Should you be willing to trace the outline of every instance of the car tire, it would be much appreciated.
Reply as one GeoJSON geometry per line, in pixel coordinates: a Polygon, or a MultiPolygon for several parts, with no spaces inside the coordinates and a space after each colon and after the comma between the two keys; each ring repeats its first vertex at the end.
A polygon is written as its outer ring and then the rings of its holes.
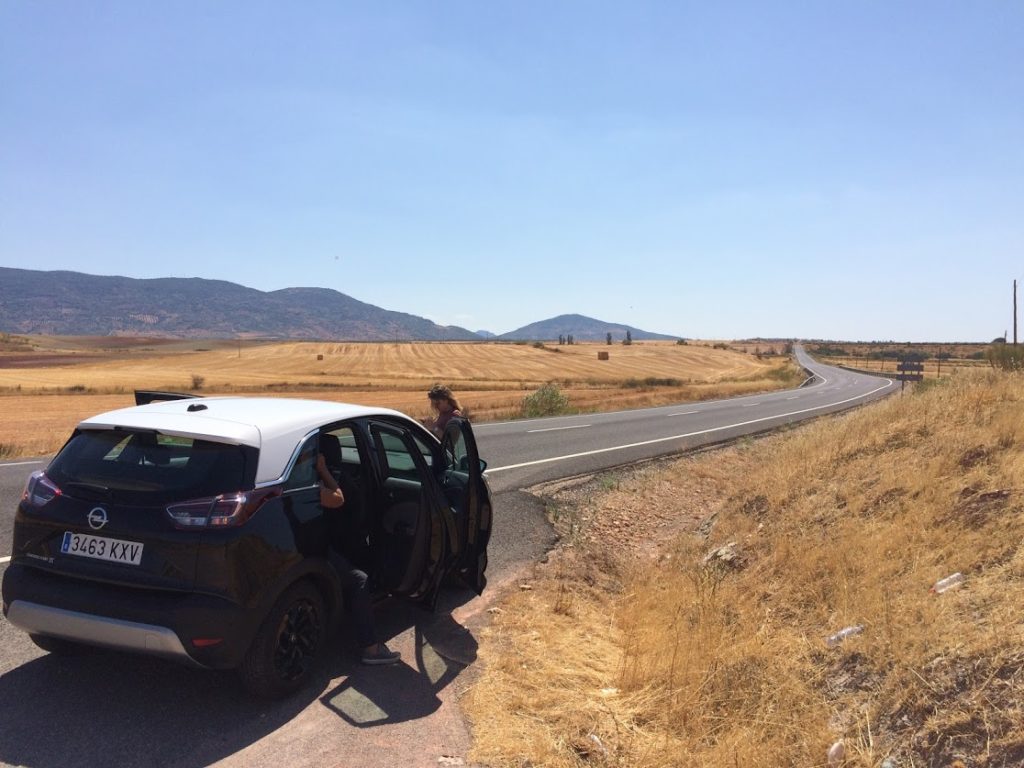
{"type": "Polygon", "coordinates": [[[32,641],[37,647],[46,652],[54,655],[65,656],[70,656],[82,654],[89,648],[86,645],[73,641],[46,635],[30,634],[29,636],[32,641]]]}
{"type": "Polygon", "coordinates": [[[258,631],[239,669],[239,673],[244,687],[253,695],[264,698],[278,698],[289,695],[303,686],[309,679],[325,643],[326,631],[326,616],[323,599],[317,589],[307,582],[300,582],[287,589],[277,601],[258,631]]]}

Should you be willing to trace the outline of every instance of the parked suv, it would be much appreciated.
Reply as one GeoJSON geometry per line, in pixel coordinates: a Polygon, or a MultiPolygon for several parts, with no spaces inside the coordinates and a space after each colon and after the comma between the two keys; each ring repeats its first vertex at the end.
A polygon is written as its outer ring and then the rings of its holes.
{"type": "Polygon", "coordinates": [[[176,659],[208,668],[238,668],[244,684],[255,694],[287,695],[305,682],[330,629],[343,617],[343,594],[327,558],[328,545],[358,552],[375,590],[434,604],[443,582],[459,581],[480,594],[484,588],[492,502],[469,422],[454,418],[440,441],[415,421],[393,410],[300,399],[223,397],[163,399],[152,393],[137,393],[138,405],[83,420],[47,468],[31,475],[15,516],[12,558],[2,584],[3,613],[46,651],[61,651],[84,643],[176,659]],[[336,472],[347,502],[339,511],[322,508],[315,464],[324,441],[335,446],[336,472]]]}

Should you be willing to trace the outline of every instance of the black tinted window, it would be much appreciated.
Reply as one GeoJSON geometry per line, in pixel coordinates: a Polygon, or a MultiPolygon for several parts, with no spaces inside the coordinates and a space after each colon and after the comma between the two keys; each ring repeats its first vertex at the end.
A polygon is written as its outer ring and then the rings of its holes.
{"type": "Polygon", "coordinates": [[[386,477],[390,478],[395,477],[419,482],[421,479],[419,470],[412,452],[401,434],[376,426],[372,431],[378,450],[378,454],[381,458],[386,477]]]}
{"type": "Polygon", "coordinates": [[[255,449],[181,437],[113,430],[109,431],[85,431],[75,434],[47,470],[47,474],[67,495],[103,498],[131,503],[163,504],[168,502],[212,496],[252,488],[257,454],[255,449]]]}
{"type": "Polygon", "coordinates": [[[307,440],[300,451],[299,455],[285,485],[285,490],[291,490],[310,487],[316,484],[317,480],[316,469],[317,447],[317,438],[313,437],[307,440]]]}

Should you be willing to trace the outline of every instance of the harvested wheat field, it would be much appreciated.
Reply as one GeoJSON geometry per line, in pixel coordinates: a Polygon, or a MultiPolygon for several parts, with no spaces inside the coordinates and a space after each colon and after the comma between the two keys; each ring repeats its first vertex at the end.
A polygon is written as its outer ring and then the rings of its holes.
{"type": "Polygon", "coordinates": [[[601,476],[582,484],[547,489],[552,517],[563,532],[563,548],[499,603],[480,641],[481,677],[463,700],[475,724],[473,759],[490,766],[602,766],[734,768],[738,766],[948,767],[1005,768],[1024,766],[1024,451],[1024,380],[1020,375],[967,371],[858,411],[732,447],[601,476]],[[931,586],[958,572],[964,580],[946,592],[931,586]],[[849,627],[844,639],[828,639],[849,627]]]}
{"type": "Polygon", "coordinates": [[[450,385],[475,421],[518,417],[524,397],[546,383],[554,381],[568,398],[571,411],[609,410],[739,395],[796,385],[802,375],[785,356],[762,357],[710,346],[651,343],[612,346],[592,344],[563,345],[488,343],[339,343],[317,342],[255,343],[137,340],[133,342],[98,339],[38,339],[9,337],[9,351],[0,350],[0,407],[6,415],[0,425],[0,457],[39,455],[56,449],[79,419],[109,409],[130,404],[133,389],[163,389],[212,395],[234,393],[305,397],[394,407],[418,419],[428,415],[427,387],[440,380],[450,385]],[[609,360],[598,360],[598,352],[607,352],[609,360]]]}
{"type": "MultiPolygon", "coordinates": [[[[656,343],[610,346],[591,344],[556,346],[537,344],[459,343],[347,343],[289,342],[256,346],[203,349],[163,354],[156,348],[147,354],[78,348],[63,359],[69,364],[29,367],[31,356],[20,355],[17,369],[0,364],[0,388],[19,387],[33,391],[81,386],[92,389],[155,387],[191,388],[194,375],[201,377],[209,389],[266,387],[292,385],[361,388],[419,388],[441,379],[461,390],[534,388],[548,381],[595,384],[650,378],[700,382],[717,382],[762,377],[780,361],[705,346],[656,343]],[[598,360],[598,352],[608,352],[610,360],[598,360]],[[90,354],[103,356],[98,360],[89,359],[90,354]]],[[[51,349],[45,354],[52,356],[58,353],[51,349]]]]}

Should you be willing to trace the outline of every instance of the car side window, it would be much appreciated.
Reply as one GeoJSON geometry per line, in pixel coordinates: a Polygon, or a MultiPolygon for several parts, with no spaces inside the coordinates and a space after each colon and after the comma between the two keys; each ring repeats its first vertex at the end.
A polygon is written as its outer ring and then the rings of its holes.
{"type": "Polygon", "coordinates": [[[445,455],[444,459],[447,469],[462,472],[469,472],[469,453],[463,433],[459,430],[452,438],[453,433],[446,434],[443,443],[443,448],[445,455]]]}
{"type": "Polygon", "coordinates": [[[287,480],[284,487],[285,491],[314,486],[317,482],[317,478],[315,465],[317,456],[317,437],[313,436],[304,442],[287,480]]]}
{"type": "Polygon", "coordinates": [[[340,482],[344,479],[356,481],[362,476],[361,467],[362,462],[359,449],[359,443],[353,428],[345,425],[323,431],[319,438],[319,451],[324,457],[327,470],[340,482]]]}
{"type": "Polygon", "coordinates": [[[434,455],[432,447],[426,442],[414,433],[411,433],[417,448],[420,452],[427,467],[433,467],[434,461],[434,455]]]}
{"type": "Polygon", "coordinates": [[[395,478],[420,482],[422,479],[410,445],[403,438],[403,433],[376,426],[371,429],[381,462],[385,480],[395,478]]]}

